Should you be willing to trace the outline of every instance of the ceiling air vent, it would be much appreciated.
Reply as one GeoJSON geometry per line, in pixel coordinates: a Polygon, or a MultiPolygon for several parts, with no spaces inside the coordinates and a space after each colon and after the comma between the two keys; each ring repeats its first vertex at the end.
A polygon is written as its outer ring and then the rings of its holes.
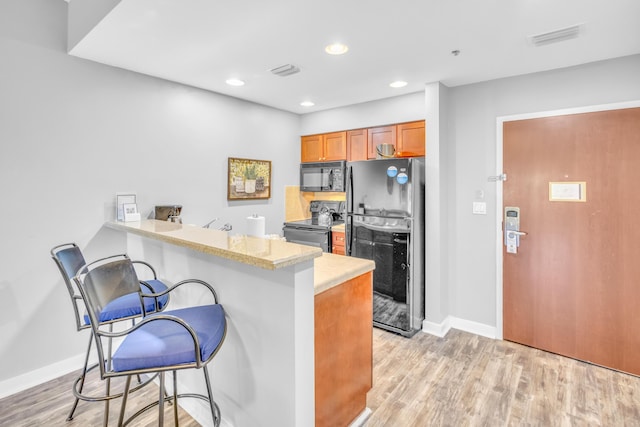
{"type": "Polygon", "coordinates": [[[567,40],[571,39],[576,38],[580,35],[581,28],[581,24],[576,25],[560,29],[541,34],[535,35],[529,37],[533,45],[537,47],[542,46],[553,43],[567,40]]]}
{"type": "Polygon", "coordinates": [[[286,64],[272,69],[270,71],[274,74],[282,77],[297,73],[301,70],[300,69],[294,65],[290,64],[286,64]]]}

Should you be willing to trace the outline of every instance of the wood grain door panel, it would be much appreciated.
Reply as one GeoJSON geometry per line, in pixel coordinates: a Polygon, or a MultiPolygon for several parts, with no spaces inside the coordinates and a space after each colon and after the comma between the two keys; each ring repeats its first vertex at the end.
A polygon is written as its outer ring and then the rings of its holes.
{"type": "Polygon", "coordinates": [[[376,149],[378,145],[383,144],[392,144],[395,148],[396,144],[396,128],[395,124],[390,126],[386,126],[371,128],[367,129],[368,135],[367,134],[368,144],[368,155],[369,159],[374,159],[377,157],[377,153],[376,149]]]}
{"type": "Polygon", "coordinates": [[[323,147],[323,135],[310,135],[306,136],[301,136],[301,162],[316,162],[321,161],[324,154],[323,147]]]}
{"type": "Polygon", "coordinates": [[[397,148],[396,157],[420,157],[425,156],[426,152],[425,135],[425,120],[399,124],[397,126],[397,148]]]}
{"type": "Polygon", "coordinates": [[[347,161],[368,160],[368,147],[367,138],[368,134],[367,129],[359,129],[353,130],[347,132],[347,161]]]}
{"type": "Polygon", "coordinates": [[[522,238],[517,254],[503,253],[503,334],[506,339],[605,366],[640,375],[640,196],[635,186],[640,182],[640,109],[634,108],[506,122],[503,127],[505,172],[509,178],[504,184],[504,205],[521,207],[521,229],[529,234],[522,238]],[[586,202],[567,202],[549,201],[549,182],[567,182],[586,181],[586,202]]]}
{"type": "Polygon", "coordinates": [[[324,141],[324,152],[323,161],[346,160],[347,156],[347,147],[346,130],[341,132],[336,132],[323,135],[324,141]]]}

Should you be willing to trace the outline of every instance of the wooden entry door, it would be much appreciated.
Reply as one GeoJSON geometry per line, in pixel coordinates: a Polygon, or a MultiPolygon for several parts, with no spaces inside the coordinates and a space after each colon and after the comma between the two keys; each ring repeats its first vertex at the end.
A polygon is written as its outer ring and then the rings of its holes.
{"type": "MultiPolygon", "coordinates": [[[[517,254],[508,253],[503,245],[503,333],[504,339],[635,374],[640,376],[640,108],[623,109],[505,122],[503,128],[504,170],[508,176],[503,188],[504,206],[520,207],[520,230],[529,233],[521,238],[517,254]],[[586,201],[550,201],[550,185],[554,182],[586,182],[586,201]]],[[[574,198],[570,191],[567,198],[574,198]]]]}

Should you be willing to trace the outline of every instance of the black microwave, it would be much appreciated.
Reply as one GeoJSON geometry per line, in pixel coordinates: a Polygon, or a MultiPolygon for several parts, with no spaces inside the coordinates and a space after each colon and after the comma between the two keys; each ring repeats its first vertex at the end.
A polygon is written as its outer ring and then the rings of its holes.
{"type": "Polygon", "coordinates": [[[346,161],[336,161],[334,162],[325,162],[301,163],[300,168],[300,191],[311,192],[345,192],[346,166],[346,161]]]}

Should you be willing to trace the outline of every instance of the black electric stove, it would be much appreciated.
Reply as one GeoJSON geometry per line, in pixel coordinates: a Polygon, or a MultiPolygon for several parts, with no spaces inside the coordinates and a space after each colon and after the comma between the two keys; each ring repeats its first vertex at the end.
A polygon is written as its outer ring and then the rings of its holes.
{"type": "Polygon", "coordinates": [[[283,228],[284,236],[288,242],[302,244],[319,247],[325,252],[331,252],[331,226],[338,225],[344,223],[344,215],[345,201],[329,201],[315,200],[310,202],[310,208],[311,218],[302,220],[286,222],[283,228]],[[330,225],[319,224],[319,213],[325,206],[332,215],[332,221],[330,225]]]}

